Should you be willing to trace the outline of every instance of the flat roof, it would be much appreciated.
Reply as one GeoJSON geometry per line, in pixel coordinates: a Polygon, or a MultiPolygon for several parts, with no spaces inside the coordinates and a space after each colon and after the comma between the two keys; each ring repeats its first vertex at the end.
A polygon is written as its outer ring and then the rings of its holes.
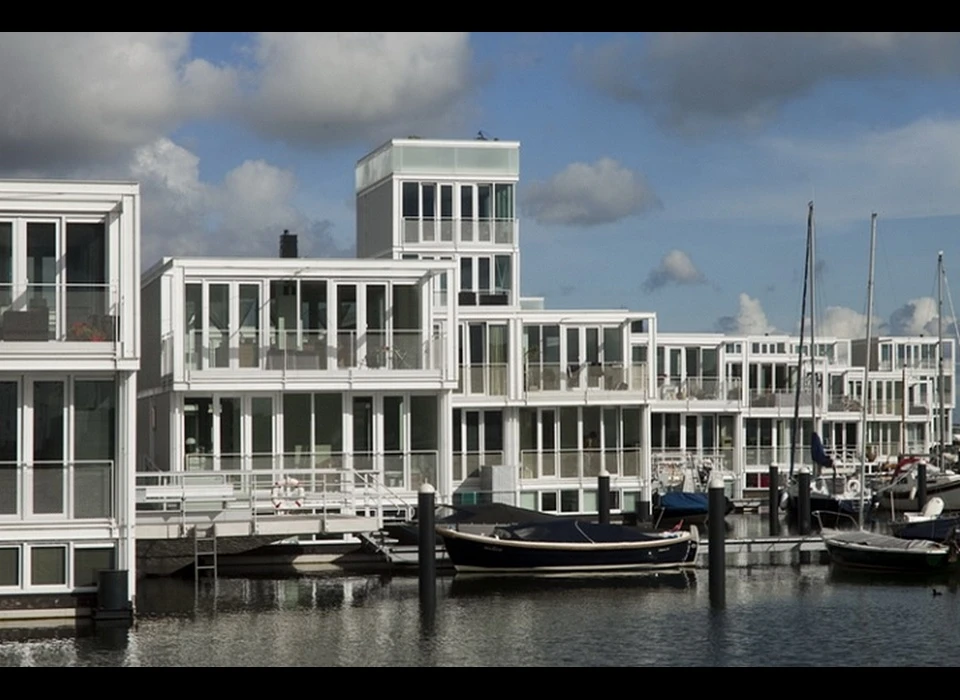
{"type": "Polygon", "coordinates": [[[519,177],[519,141],[481,140],[455,140],[399,138],[390,140],[358,160],[355,173],[356,192],[361,192],[394,174],[407,175],[422,175],[487,177],[514,180],[519,177]]]}

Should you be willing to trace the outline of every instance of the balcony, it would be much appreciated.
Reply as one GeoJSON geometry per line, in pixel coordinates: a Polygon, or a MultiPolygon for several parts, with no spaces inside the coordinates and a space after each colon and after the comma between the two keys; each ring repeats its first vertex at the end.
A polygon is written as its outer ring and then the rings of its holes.
{"type": "Polygon", "coordinates": [[[27,285],[23,294],[16,296],[13,285],[0,285],[0,342],[5,343],[39,342],[96,343],[100,347],[104,344],[114,344],[118,337],[119,313],[113,290],[109,285],[65,284],[27,285]]]}
{"type": "MultiPolygon", "coordinates": [[[[753,409],[775,409],[778,413],[786,411],[793,411],[799,404],[800,408],[811,408],[814,402],[809,390],[803,390],[798,399],[795,389],[778,389],[774,390],[749,391],[749,406],[753,409]]],[[[824,401],[819,393],[816,397],[816,408],[822,410],[824,401]]]]}
{"type": "Polygon", "coordinates": [[[509,392],[509,366],[505,363],[473,365],[466,366],[462,364],[459,368],[459,380],[455,393],[459,395],[478,396],[489,396],[506,397],[509,392]]]}
{"type": "MultiPolygon", "coordinates": [[[[444,337],[436,336],[423,340],[425,334],[419,330],[369,331],[362,335],[354,331],[340,331],[334,335],[325,330],[275,331],[264,332],[249,330],[234,334],[210,328],[205,339],[203,331],[193,331],[189,334],[185,357],[186,366],[190,372],[229,369],[256,369],[268,371],[395,370],[441,370],[444,360],[444,337]]],[[[162,366],[165,349],[164,344],[161,354],[162,366]]]]}
{"type": "Polygon", "coordinates": [[[453,480],[458,483],[467,479],[480,478],[480,467],[486,465],[500,465],[504,463],[504,453],[500,451],[466,452],[454,451],[453,456],[453,480]]]}
{"type": "MultiPolygon", "coordinates": [[[[930,358],[918,358],[908,360],[904,358],[890,359],[879,360],[877,364],[878,371],[898,371],[904,369],[937,370],[939,366],[936,357],[930,358]]],[[[945,358],[944,363],[945,371],[949,371],[951,364],[949,358],[945,358]]],[[[936,350],[931,347],[931,353],[936,354],[936,350]]]]}
{"type": "Polygon", "coordinates": [[[601,468],[605,468],[612,476],[639,477],[642,454],[640,447],[611,448],[602,449],[592,448],[548,450],[521,450],[521,479],[527,480],[540,479],[596,479],[599,475],[601,468]]]}
{"type": "Polygon", "coordinates": [[[661,376],[658,380],[657,398],[666,401],[717,401],[727,403],[740,404],[742,395],[742,386],[739,379],[699,378],[673,379],[661,376]]]}
{"type": "Polygon", "coordinates": [[[517,219],[494,219],[474,220],[448,219],[435,219],[411,217],[401,218],[402,240],[404,244],[420,244],[453,243],[455,239],[459,243],[496,244],[514,245],[517,240],[517,219]]]}
{"type": "Polygon", "coordinates": [[[582,365],[570,365],[565,368],[559,363],[537,363],[527,365],[524,370],[524,389],[526,393],[546,392],[641,392],[646,396],[646,364],[625,365],[621,363],[586,363],[582,365]]]}
{"type": "Polygon", "coordinates": [[[89,461],[51,462],[43,461],[30,464],[5,462],[0,464],[0,523],[11,521],[48,521],[106,519],[114,517],[114,463],[110,461],[89,461]]]}
{"type": "Polygon", "coordinates": [[[359,487],[375,484],[388,491],[415,492],[425,483],[437,484],[438,455],[436,451],[382,452],[326,452],[313,452],[250,454],[187,454],[184,459],[184,471],[188,473],[210,472],[219,474],[235,488],[235,497],[242,500],[255,490],[268,493],[277,481],[293,476],[301,482],[307,493],[317,495],[339,490],[343,484],[359,487]],[[352,481],[342,476],[351,473],[355,476],[352,481]]]}
{"type": "MultiPolygon", "coordinates": [[[[879,399],[870,401],[867,407],[868,417],[872,415],[898,417],[903,415],[905,402],[901,399],[879,399]]],[[[856,397],[841,395],[830,395],[828,406],[830,412],[862,413],[863,403],[856,397]]],[[[931,412],[931,406],[923,403],[911,403],[906,406],[906,416],[929,416],[931,412]]]]}

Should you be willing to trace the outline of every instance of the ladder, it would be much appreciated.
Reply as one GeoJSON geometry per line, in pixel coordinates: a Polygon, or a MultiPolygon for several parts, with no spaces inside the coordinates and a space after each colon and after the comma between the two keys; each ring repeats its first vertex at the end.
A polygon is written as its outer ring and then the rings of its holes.
{"type": "Polygon", "coordinates": [[[212,571],[215,587],[217,582],[218,564],[216,524],[212,524],[207,530],[201,530],[200,526],[194,526],[193,530],[194,552],[195,591],[199,592],[199,583],[202,571],[212,571]]]}

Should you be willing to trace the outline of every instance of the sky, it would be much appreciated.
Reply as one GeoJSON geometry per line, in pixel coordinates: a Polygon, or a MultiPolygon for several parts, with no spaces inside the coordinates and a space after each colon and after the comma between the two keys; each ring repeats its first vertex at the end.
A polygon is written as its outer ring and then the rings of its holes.
{"type": "Polygon", "coordinates": [[[943,310],[945,333],[956,335],[949,283],[960,256],[960,33],[637,33],[19,33],[0,34],[0,177],[132,179],[141,182],[144,269],[166,255],[275,256],[283,228],[298,234],[302,257],[354,256],[354,171],[357,160],[391,137],[474,138],[479,134],[521,142],[519,201],[522,295],[546,297],[547,308],[656,311],[660,330],[741,333],[798,333],[800,321],[808,203],[814,202],[817,335],[847,337],[865,335],[871,214],[877,214],[873,334],[937,334],[937,252],[943,251],[947,274],[943,310]]]}

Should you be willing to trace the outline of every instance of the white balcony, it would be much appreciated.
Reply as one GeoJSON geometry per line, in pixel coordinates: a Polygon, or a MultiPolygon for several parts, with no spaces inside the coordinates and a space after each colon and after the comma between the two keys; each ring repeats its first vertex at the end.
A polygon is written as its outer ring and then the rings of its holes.
{"type": "Polygon", "coordinates": [[[514,245],[517,240],[517,227],[518,223],[516,219],[493,219],[479,220],[439,219],[410,217],[400,219],[400,229],[402,233],[402,241],[404,245],[448,243],[488,245],[492,244],[505,245],[514,245]]]}
{"type": "Polygon", "coordinates": [[[639,477],[642,458],[641,447],[611,447],[609,448],[595,448],[544,450],[521,450],[521,480],[548,479],[574,480],[593,479],[599,476],[600,470],[604,467],[612,476],[639,477]]]}
{"type": "Polygon", "coordinates": [[[113,461],[77,461],[19,463],[0,463],[0,523],[11,521],[30,522],[101,519],[109,519],[115,516],[115,469],[113,461]]]}
{"type": "Polygon", "coordinates": [[[587,363],[565,367],[559,363],[527,363],[524,369],[524,391],[529,395],[540,393],[562,392],[566,394],[577,392],[585,394],[600,392],[632,392],[647,395],[646,365],[641,363],[626,366],[622,363],[587,363]]]}

